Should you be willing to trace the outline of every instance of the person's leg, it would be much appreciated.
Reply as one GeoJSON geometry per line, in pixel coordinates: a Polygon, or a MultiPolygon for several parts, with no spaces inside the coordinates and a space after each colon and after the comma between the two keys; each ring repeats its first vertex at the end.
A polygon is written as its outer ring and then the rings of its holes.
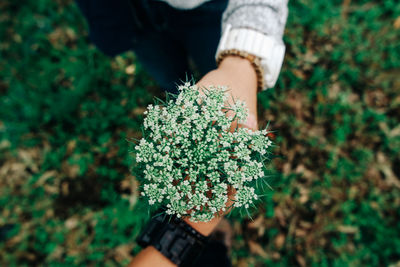
{"type": "Polygon", "coordinates": [[[221,26],[222,14],[227,5],[228,0],[212,0],[192,10],[181,10],[175,9],[163,2],[157,1],[148,1],[146,13],[154,27],[147,26],[144,32],[138,34],[136,43],[133,49],[139,60],[144,67],[156,80],[164,89],[176,92],[176,83],[178,83],[192,77],[193,72],[190,71],[188,63],[189,56],[193,61],[197,70],[201,76],[216,68],[215,57],[216,50],[221,34],[221,26]]]}
{"type": "Polygon", "coordinates": [[[193,267],[230,267],[232,266],[230,261],[227,255],[227,248],[222,242],[213,240],[209,242],[193,265],[193,267]]]}
{"type": "Polygon", "coordinates": [[[176,10],[164,2],[143,0],[144,1],[137,1],[134,7],[135,16],[141,25],[136,27],[135,43],[133,49],[139,61],[145,69],[160,85],[166,91],[177,93],[176,84],[186,80],[187,75],[190,76],[189,69],[187,51],[180,40],[168,31],[174,26],[170,24],[169,15],[176,10]]]}
{"type": "Polygon", "coordinates": [[[163,89],[172,92],[176,92],[176,84],[180,82],[180,80],[184,80],[188,71],[187,57],[184,48],[179,45],[179,43],[174,40],[169,38],[163,34],[159,34],[155,35],[151,35],[140,38],[138,42],[133,49],[133,50],[139,61],[145,69],[160,85],[163,89]]]}
{"type": "Polygon", "coordinates": [[[228,0],[212,0],[192,10],[183,11],[181,16],[176,16],[172,19],[171,24],[174,25],[172,34],[175,38],[180,39],[188,53],[189,57],[194,61],[195,65],[201,76],[216,68],[215,54],[221,35],[221,27],[222,15],[227,6],[228,0]]]}

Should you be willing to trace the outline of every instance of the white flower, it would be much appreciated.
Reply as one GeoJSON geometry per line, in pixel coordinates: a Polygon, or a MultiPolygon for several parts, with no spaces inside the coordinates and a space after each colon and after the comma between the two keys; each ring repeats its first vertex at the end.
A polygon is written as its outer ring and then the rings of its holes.
{"type": "Polygon", "coordinates": [[[243,206],[246,208],[248,208],[250,204],[252,204],[254,199],[257,199],[257,196],[254,191],[255,191],[254,188],[245,186],[242,188],[237,190],[235,197],[236,200],[234,205],[235,207],[239,207],[243,206]]]}
{"type": "Polygon", "coordinates": [[[135,147],[136,161],[142,168],[142,177],[138,177],[143,186],[141,195],[147,198],[150,205],[163,204],[167,207],[166,214],[174,214],[179,217],[187,215],[194,221],[210,221],[218,211],[225,210],[228,199],[228,188],[236,188],[236,193],[234,206],[247,208],[258,198],[254,190],[254,180],[264,176],[263,155],[267,153],[272,143],[268,138],[266,130],[254,131],[244,128],[229,130],[233,121],[244,122],[247,117],[248,111],[244,102],[236,101],[231,105],[227,105],[228,96],[226,87],[214,86],[207,88],[198,88],[188,82],[178,87],[179,95],[174,99],[160,105],[149,105],[145,112],[144,127],[144,136],[135,147]]]}
{"type": "Polygon", "coordinates": [[[251,149],[260,153],[263,155],[267,153],[267,149],[272,145],[272,143],[266,135],[265,131],[258,131],[254,134],[253,135],[251,141],[252,147],[251,145],[251,149]]]}
{"type": "Polygon", "coordinates": [[[246,120],[248,116],[248,109],[246,106],[245,102],[238,100],[231,107],[237,118],[239,123],[243,123],[247,121],[246,120]]]}

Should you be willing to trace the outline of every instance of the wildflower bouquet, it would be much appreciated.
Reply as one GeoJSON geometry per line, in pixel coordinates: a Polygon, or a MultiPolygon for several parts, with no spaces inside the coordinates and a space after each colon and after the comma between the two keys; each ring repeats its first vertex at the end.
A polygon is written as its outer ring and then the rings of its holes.
{"type": "Polygon", "coordinates": [[[228,96],[226,88],[222,87],[198,88],[194,85],[187,83],[179,87],[179,95],[175,98],[162,103],[162,105],[149,105],[145,114],[143,133],[143,137],[135,147],[136,161],[140,167],[139,178],[143,187],[141,195],[147,197],[149,205],[165,205],[167,214],[174,214],[178,217],[189,216],[191,221],[210,221],[218,211],[226,211],[229,197],[234,207],[243,207],[247,209],[258,197],[255,191],[255,181],[264,178],[264,163],[267,159],[268,149],[272,144],[267,135],[267,130],[255,131],[245,128],[236,127],[232,130],[231,123],[245,123],[248,113],[245,103],[237,100],[232,104],[227,104],[228,96]],[[233,197],[227,193],[232,190],[236,192],[233,197]]]}

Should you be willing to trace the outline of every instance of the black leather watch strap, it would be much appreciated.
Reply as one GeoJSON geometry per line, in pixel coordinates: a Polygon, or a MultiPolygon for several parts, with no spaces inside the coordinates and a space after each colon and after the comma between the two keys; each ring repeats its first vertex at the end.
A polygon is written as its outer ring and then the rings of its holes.
{"type": "Polygon", "coordinates": [[[162,214],[152,218],[137,239],[137,243],[144,248],[150,245],[153,246],[165,256],[178,266],[183,267],[191,266],[204,247],[208,240],[209,239],[198,232],[182,220],[174,216],[162,214]]]}

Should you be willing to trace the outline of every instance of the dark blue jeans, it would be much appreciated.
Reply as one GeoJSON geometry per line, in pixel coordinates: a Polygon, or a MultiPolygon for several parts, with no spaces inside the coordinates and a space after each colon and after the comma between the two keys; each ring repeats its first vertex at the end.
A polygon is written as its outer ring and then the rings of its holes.
{"type": "Polygon", "coordinates": [[[148,2],[147,10],[141,10],[144,12],[148,11],[146,23],[142,29],[138,29],[137,36],[133,49],[139,61],[144,67],[158,82],[163,88],[169,91],[175,91],[177,83],[181,80],[185,81],[187,76],[191,79],[191,75],[194,71],[201,76],[216,68],[215,57],[216,50],[221,34],[221,16],[227,4],[226,0],[221,1],[215,0],[204,4],[199,7],[192,10],[178,10],[163,2],[155,1],[148,2]]]}
{"type": "Polygon", "coordinates": [[[227,254],[227,249],[225,245],[219,241],[211,241],[199,256],[195,263],[194,262],[193,267],[230,267],[232,266],[227,254]]]}

